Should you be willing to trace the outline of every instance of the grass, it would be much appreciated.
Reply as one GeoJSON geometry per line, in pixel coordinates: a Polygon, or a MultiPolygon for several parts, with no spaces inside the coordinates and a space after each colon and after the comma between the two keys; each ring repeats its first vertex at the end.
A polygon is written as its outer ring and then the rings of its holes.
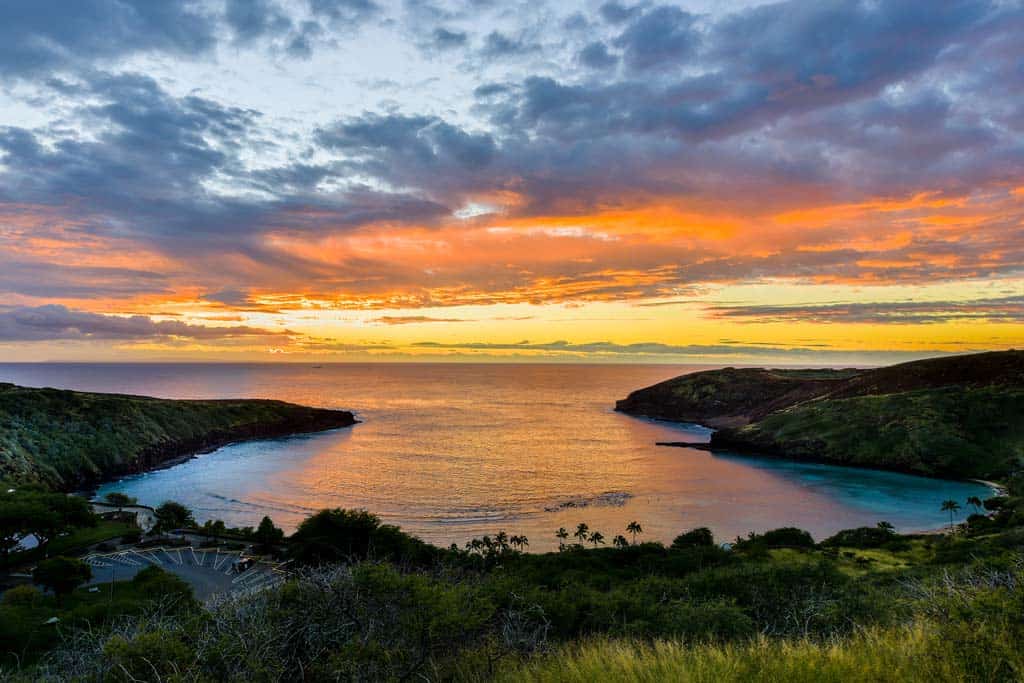
{"type": "MultiPolygon", "coordinates": [[[[970,680],[970,674],[953,659],[936,655],[942,651],[942,642],[936,631],[928,624],[892,629],[868,629],[851,638],[822,643],[805,640],[770,640],[762,638],[737,644],[688,644],[677,641],[657,640],[649,643],[621,640],[597,640],[565,646],[519,667],[506,671],[499,680],[535,683],[637,682],[683,681],[697,683],[716,683],[732,681],[770,681],[793,683],[921,682],[936,683],[970,680]]],[[[1014,664],[1018,672],[1023,671],[1024,658],[1018,656],[1014,664]]]]}

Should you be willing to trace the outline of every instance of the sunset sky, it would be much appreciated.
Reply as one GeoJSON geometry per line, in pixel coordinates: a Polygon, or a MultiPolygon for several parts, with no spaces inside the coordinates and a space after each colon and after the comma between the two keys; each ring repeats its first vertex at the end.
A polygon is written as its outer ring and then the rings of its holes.
{"type": "Polygon", "coordinates": [[[235,0],[200,2],[133,0],[39,0],[0,3],[0,360],[244,360],[248,361],[521,360],[710,363],[872,364],[949,352],[1024,347],[1024,5],[1015,1],[614,2],[459,0],[235,0]]]}

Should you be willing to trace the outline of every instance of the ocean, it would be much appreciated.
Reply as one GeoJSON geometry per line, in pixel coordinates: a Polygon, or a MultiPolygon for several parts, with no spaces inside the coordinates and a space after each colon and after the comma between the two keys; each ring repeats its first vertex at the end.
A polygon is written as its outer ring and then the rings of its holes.
{"type": "Polygon", "coordinates": [[[231,445],[175,466],[105,484],[99,492],[122,491],[151,506],[173,498],[193,509],[199,521],[222,519],[230,526],[256,525],[265,514],[290,531],[311,512],[327,507],[364,508],[434,544],[447,545],[503,530],[528,536],[531,551],[555,548],[554,530],[584,522],[609,540],[634,519],[643,526],[642,539],[670,542],[679,532],[698,526],[710,527],[719,541],[782,526],[804,527],[819,540],[837,530],[887,520],[903,532],[940,527],[949,520],[939,509],[942,500],[989,494],[985,486],[867,470],[657,446],[656,441],[705,441],[711,432],[701,427],[640,419],[613,412],[615,401],[635,389],[702,367],[653,365],[512,364],[0,364],[0,382],[176,398],[269,398],[354,411],[362,422],[351,428],[318,434],[231,445]]]}

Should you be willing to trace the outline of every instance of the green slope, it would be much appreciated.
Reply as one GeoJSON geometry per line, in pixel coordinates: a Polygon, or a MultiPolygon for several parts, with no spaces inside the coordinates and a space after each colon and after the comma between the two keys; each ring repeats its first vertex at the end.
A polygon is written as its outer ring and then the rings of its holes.
{"type": "Polygon", "coordinates": [[[178,458],[240,440],[272,437],[348,426],[356,422],[351,412],[310,408],[278,401],[256,400],[190,401],[19,387],[0,383],[0,477],[20,481],[35,481],[63,490],[90,484],[118,474],[142,471],[178,458]]]}
{"type": "Polygon", "coordinates": [[[686,375],[637,391],[616,405],[618,410],[629,413],[706,424],[720,429],[712,437],[711,447],[946,477],[1003,478],[1020,468],[1024,460],[1024,352],[1013,350],[930,359],[870,370],[809,370],[725,369],[686,375]]]}
{"type": "Polygon", "coordinates": [[[712,447],[731,448],[841,464],[894,470],[918,474],[962,478],[1002,478],[1019,468],[1024,460],[1024,388],[995,387],[965,388],[951,387],[840,399],[811,401],[772,414],[759,421],[737,429],[717,432],[712,438],[712,447]]]}

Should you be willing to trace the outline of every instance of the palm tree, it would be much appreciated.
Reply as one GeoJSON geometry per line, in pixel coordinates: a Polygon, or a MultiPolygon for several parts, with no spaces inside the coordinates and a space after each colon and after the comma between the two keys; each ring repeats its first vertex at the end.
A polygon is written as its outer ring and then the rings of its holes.
{"type": "Polygon", "coordinates": [[[589,528],[587,524],[581,523],[577,525],[577,529],[574,533],[573,536],[579,539],[581,543],[586,541],[588,537],[589,528]]]}
{"type": "Polygon", "coordinates": [[[633,539],[633,544],[636,545],[636,536],[643,532],[641,525],[636,521],[631,521],[626,528],[627,532],[631,534],[633,539]]]}
{"type": "Polygon", "coordinates": [[[613,540],[613,545],[618,548],[623,548],[628,547],[629,543],[625,537],[621,534],[615,536],[613,540]]]}
{"type": "Polygon", "coordinates": [[[589,541],[593,543],[596,549],[598,544],[604,543],[604,537],[602,533],[598,531],[592,532],[589,537],[589,541]]]}
{"type": "Polygon", "coordinates": [[[555,534],[559,541],[559,552],[563,551],[565,547],[565,542],[569,536],[568,532],[564,527],[560,527],[555,534]]]}
{"type": "Polygon", "coordinates": [[[520,550],[521,550],[529,546],[529,541],[526,535],[519,535],[519,546],[520,550]]]}
{"type": "Polygon", "coordinates": [[[507,534],[502,530],[497,533],[494,540],[499,549],[503,552],[507,550],[509,546],[509,538],[507,534]]]}
{"type": "Polygon", "coordinates": [[[895,528],[890,522],[882,520],[877,523],[877,528],[884,531],[888,533],[895,533],[895,528]]]}
{"type": "Polygon", "coordinates": [[[976,496],[971,496],[967,498],[966,503],[974,508],[976,513],[980,513],[983,504],[981,499],[976,496]]]}
{"type": "Polygon", "coordinates": [[[954,500],[947,500],[942,503],[941,510],[944,511],[949,511],[950,515],[950,531],[952,532],[954,528],[953,517],[954,513],[960,509],[960,505],[954,500]]]}

